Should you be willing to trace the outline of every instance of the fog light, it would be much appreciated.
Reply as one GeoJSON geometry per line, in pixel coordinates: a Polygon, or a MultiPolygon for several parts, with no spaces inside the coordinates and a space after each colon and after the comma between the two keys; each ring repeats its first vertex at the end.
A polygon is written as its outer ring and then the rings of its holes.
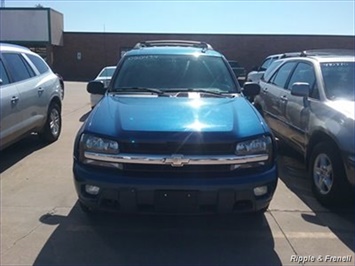
{"type": "Polygon", "coordinates": [[[85,189],[86,193],[90,194],[91,195],[97,195],[99,192],[100,188],[96,186],[90,185],[85,185],[85,189]]]}
{"type": "Polygon", "coordinates": [[[266,194],[267,194],[268,190],[267,186],[261,186],[259,187],[255,187],[253,191],[254,191],[254,195],[257,196],[262,196],[266,194]]]}

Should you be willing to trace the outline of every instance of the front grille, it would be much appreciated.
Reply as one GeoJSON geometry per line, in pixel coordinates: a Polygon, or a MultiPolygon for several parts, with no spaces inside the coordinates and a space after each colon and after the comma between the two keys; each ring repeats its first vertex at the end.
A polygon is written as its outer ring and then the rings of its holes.
{"type": "Polygon", "coordinates": [[[122,153],[145,154],[169,154],[198,155],[214,155],[233,154],[235,149],[235,144],[226,143],[206,144],[193,144],[171,143],[120,143],[120,150],[122,153]]]}
{"type": "Polygon", "coordinates": [[[175,177],[182,178],[186,178],[186,179],[199,177],[202,178],[218,178],[221,174],[225,177],[230,177],[243,176],[252,174],[253,175],[264,172],[270,168],[270,166],[264,166],[250,165],[249,164],[250,168],[239,168],[232,170],[230,165],[185,165],[182,167],[173,167],[169,165],[158,165],[136,164],[122,164],[123,170],[127,176],[137,177],[156,178],[157,176],[171,178],[175,177]]]}
{"type": "Polygon", "coordinates": [[[127,171],[140,172],[144,172],[146,173],[151,172],[158,173],[156,172],[171,173],[210,173],[223,172],[227,172],[231,171],[231,166],[229,165],[185,165],[181,167],[173,167],[169,165],[157,165],[135,164],[123,164],[123,170],[127,171]]]}

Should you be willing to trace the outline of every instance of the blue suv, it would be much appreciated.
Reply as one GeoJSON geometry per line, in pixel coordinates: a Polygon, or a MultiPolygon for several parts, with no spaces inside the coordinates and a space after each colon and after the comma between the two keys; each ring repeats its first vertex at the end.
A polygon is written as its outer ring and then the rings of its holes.
{"type": "MultiPolygon", "coordinates": [[[[208,44],[202,42],[182,41],[146,41],[138,44],[121,59],[102,100],[96,105],[79,131],[75,140],[73,172],[75,185],[81,208],[90,213],[99,210],[130,212],[207,213],[263,212],[267,209],[272,198],[277,184],[277,170],[274,138],[270,130],[259,113],[247,99],[259,93],[260,89],[258,84],[246,83],[242,90],[225,57],[216,51],[208,44]]],[[[88,93],[103,94],[103,83],[99,81],[90,81],[87,87],[88,93]]]]}

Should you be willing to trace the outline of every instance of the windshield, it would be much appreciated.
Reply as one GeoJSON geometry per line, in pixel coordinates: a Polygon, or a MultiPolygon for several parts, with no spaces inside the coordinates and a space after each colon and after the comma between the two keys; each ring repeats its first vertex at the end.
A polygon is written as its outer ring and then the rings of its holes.
{"type": "Polygon", "coordinates": [[[265,71],[269,66],[275,59],[269,58],[265,60],[262,64],[260,68],[261,71],[265,71]]]}
{"type": "Polygon", "coordinates": [[[112,77],[114,73],[115,69],[116,68],[104,68],[99,75],[99,77],[112,77]]]}
{"type": "Polygon", "coordinates": [[[113,91],[123,88],[153,88],[166,91],[184,89],[206,89],[219,92],[237,92],[238,90],[229,70],[222,58],[218,57],[185,55],[140,55],[127,57],[120,68],[118,75],[113,83],[113,91]]]}
{"type": "Polygon", "coordinates": [[[354,86],[354,62],[332,62],[330,63],[322,63],[321,68],[323,76],[325,88],[325,93],[327,98],[331,100],[345,99],[349,100],[354,101],[354,95],[355,91],[354,86]]]}

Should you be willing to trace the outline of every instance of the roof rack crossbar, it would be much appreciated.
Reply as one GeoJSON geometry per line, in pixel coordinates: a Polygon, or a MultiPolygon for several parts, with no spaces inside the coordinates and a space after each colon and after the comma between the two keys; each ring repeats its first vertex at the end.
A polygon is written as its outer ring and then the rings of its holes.
{"type": "Polygon", "coordinates": [[[134,48],[137,49],[144,47],[166,46],[174,46],[193,47],[200,48],[205,50],[209,49],[211,50],[213,49],[211,45],[205,42],[196,41],[182,40],[155,40],[151,41],[146,41],[137,43],[134,48]]]}
{"type": "Polygon", "coordinates": [[[314,50],[305,50],[301,52],[301,56],[305,57],[310,56],[318,56],[335,55],[333,54],[340,55],[354,55],[354,50],[348,49],[316,49],[314,50]]]}
{"type": "Polygon", "coordinates": [[[283,53],[280,57],[280,58],[284,58],[293,57],[301,56],[303,54],[300,52],[285,52],[287,53],[283,53]]]}

